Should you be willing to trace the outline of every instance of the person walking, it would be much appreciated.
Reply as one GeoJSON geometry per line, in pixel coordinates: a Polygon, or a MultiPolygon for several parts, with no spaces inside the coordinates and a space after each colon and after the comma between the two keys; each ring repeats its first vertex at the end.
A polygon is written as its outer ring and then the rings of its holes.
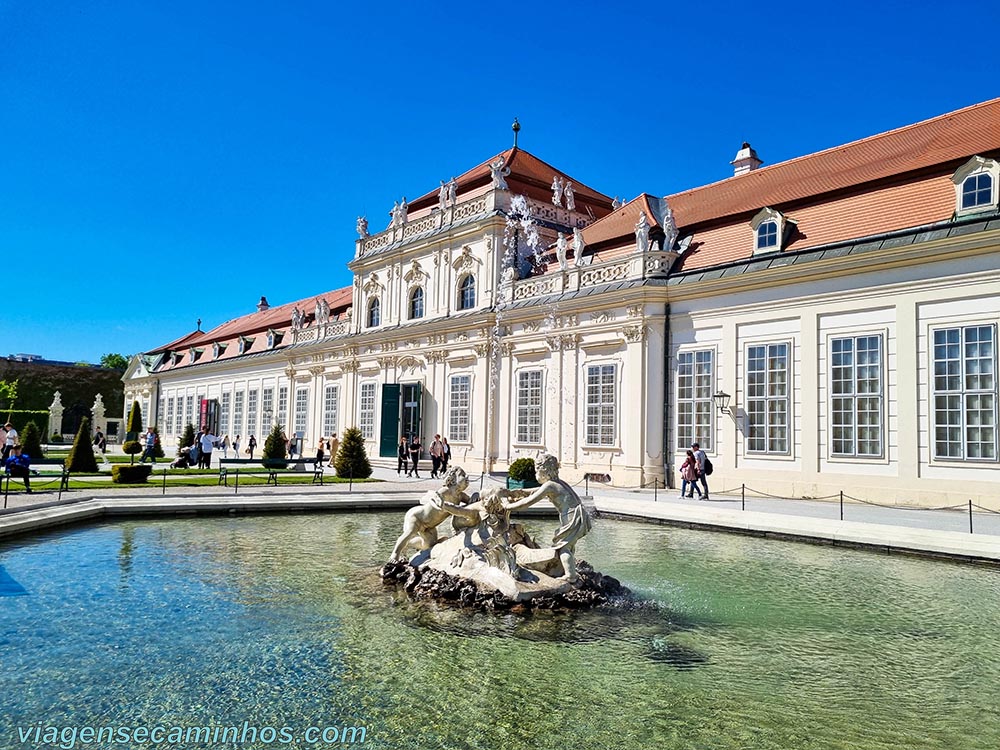
{"type": "Polygon", "coordinates": [[[700,448],[699,443],[695,442],[691,446],[697,465],[697,469],[698,473],[697,477],[700,481],[704,492],[700,499],[709,500],[709,490],[706,477],[705,468],[706,454],[700,448]]]}
{"type": "Polygon", "coordinates": [[[214,446],[218,443],[219,438],[213,434],[211,434],[207,425],[203,425],[202,429],[202,433],[199,439],[201,452],[200,457],[199,467],[207,469],[211,468],[211,458],[214,446]]]}
{"type": "Polygon", "coordinates": [[[440,434],[435,434],[432,444],[429,450],[432,462],[431,478],[437,478],[442,469],[442,464],[443,446],[440,434]]]}
{"type": "Polygon", "coordinates": [[[23,453],[22,446],[17,445],[12,447],[11,455],[5,461],[5,470],[8,476],[23,478],[26,492],[30,494],[32,490],[30,486],[30,455],[23,453]]]}
{"type": "Polygon", "coordinates": [[[418,463],[422,446],[418,436],[414,435],[409,445],[409,451],[412,464],[411,471],[412,475],[416,478],[420,478],[418,470],[418,463]]]}
{"type": "Polygon", "coordinates": [[[254,435],[252,433],[249,437],[247,444],[247,452],[251,461],[253,458],[253,454],[258,444],[254,435]]]}
{"type": "Polygon", "coordinates": [[[222,440],[221,448],[223,452],[224,459],[228,459],[228,452],[231,442],[227,433],[222,440]]]}
{"type": "Polygon", "coordinates": [[[447,470],[451,455],[450,445],[448,443],[447,438],[442,438],[442,442],[443,446],[442,450],[441,465],[440,473],[443,475],[447,470]]]}
{"type": "Polygon", "coordinates": [[[145,448],[141,458],[140,463],[144,463],[147,457],[155,464],[155,449],[156,437],[153,426],[147,428],[147,434],[144,436],[145,448]]]}
{"type": "Polygon", "coordinates": [[[106,451],[106,438],[103,432],[98,428],[95,433],[93,444],[103,455],[106,451]]]}
{"type": "Polygon", "coordinates": [[[12,423],[8,422],[3,426],[6,434],[2,451],[2,461],[6,463],[14,447],[19,443],[18,434],[12,423]]]}
{"type": "Polygon", "coordinates": [[[333,468],[335,467],[335,462],[338,450],[339,450],[339,440],[336,434],[334,434],[328,443],[329,457],[328,467],[333,468]]]}
{"type": "Polygon", "coordinates": [[[240,458],[241,435],[238,434],[232,442],[233,449],[235,458],[240,458]]]}
{"type": "Polygon", "coordinates": [[[409,449],[407,437],[403,435],[398,446],[397,458],[397,475],[399,475],[402,470],[406,476],[410,476],[409,463],[410,458],[409,453],[409,449]]]}
{"type": "Polygon", "coordinates": [[[325,453],[326,443],[325,438],[321,436],[317,444],[316,451],[316,467],[322,467],[324,459],[325,453]]]}
{"type": "Polygon", "coordinates": [[[698,474],[697,461],[692,450],[686,450],[686,457],[681,467],[680,472],[682,480],[682,484],[679,498],[692,497],[696,489],[700,500],[702,496],[702,491],[697,485],[697,478],[698,474]],[[688,494],[689,486],[692,494],[688,494]]]}

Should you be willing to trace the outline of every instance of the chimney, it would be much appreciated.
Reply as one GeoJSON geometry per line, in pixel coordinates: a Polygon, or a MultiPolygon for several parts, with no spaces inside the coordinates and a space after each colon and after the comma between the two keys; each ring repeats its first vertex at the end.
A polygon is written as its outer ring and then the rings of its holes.
{"type": "Polygon", "coordinates": [[[260,300],[257,305],[257,312],[263,312],[269,309],[270,306],[265,296],[261,296],[260,300]]]}
{"type": "Polygon", "coordinates": [[[762,161],[759,159],[757,154],[750,144],[744,141],[734,160],[730,163],[734,166],[734,176],[738,176],[757,169],[762,165],[762,161]]]}

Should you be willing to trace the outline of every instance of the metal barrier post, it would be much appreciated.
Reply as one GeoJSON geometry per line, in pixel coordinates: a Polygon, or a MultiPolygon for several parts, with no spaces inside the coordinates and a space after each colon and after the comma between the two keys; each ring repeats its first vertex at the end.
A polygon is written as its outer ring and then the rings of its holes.
{"type": "Polygon", "coordinates": [[[7,507],[10,477],[9,475],[5,477],[6,481],[4,496],[4,509],[8,508],[7,507]]]}
{"type": "Polygon", "coordinates": [[[843,521],[844,519],[844,497],[842,489],[839,494],[840,494],[840,520],[843,521]]]}
{"type": "Polygon", "coordinates": [[[589,473],[585,473],[585,495],[589,495],[589,473]]]}
{"type": "Polygon", "coordinates": [[[234,494],[238,494],[239,482],[239,469],[237,466],[235,474],[235,490],[234,494]]]}
{"type": "Polygon", "coordinates": [[[969,531],[971,535],[973,532],[973,503],[970,498],[968,502],[969,514],[969,531]]]}
{"type": "Polygon", "coordinates": [[[745,484],[741,484],[741,510],[745,511],[745,484]]]}
{"type": "Polygon", "coordinates": [[[657,502],[657,494],[658,482],[656,477],[654,477],[654,502],[657,502]]]}
{"type": "Polygon", "coordinates": [[[163,471],[162,493],[164,496],[165,494],[166,482],[167,471],[165,468],[163,471]]]}
{"type": "Polygon", "coordinates": [[[480,483],[480,492],[482,492],[485,475],[485,469],[481,472],[480,483]]]}

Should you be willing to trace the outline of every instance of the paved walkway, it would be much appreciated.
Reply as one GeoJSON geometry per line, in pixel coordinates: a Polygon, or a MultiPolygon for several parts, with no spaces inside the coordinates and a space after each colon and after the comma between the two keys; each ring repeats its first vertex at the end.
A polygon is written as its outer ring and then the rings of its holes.
{"type": "MultiPolygon", "coordinates": [[[[826,543],[866,547],[888,552],[907,552],[1000,564],[1000,514],[981,512],[973,513],[973,534],[969,533],[969,512],[923,510],[844,503],[844,521],[840,521],[840,503],[809,500],[747,497],[744,506],[739,495],[713,494],[711,501],[679,499],[675,491],[625,490],[590,484],[590,500],[599,515],[826,543]]],[[[72,490],[57,501],[57,492],[11,493],[8,511],[0,512],[0,536],[9,536],[60,524],[115,515],[274,512],[278,511],[403,509],[416,503],[424,492],[438,484],[425,473],[420,480],[397,476],[394,470],[376,467],[373,477],[384,481],[375,483],[320,485],[245,486],[237,493],[233,487],[172,487],[107,490],[72,490]]],[[[473,476],[471,490],[502,484],[500,478],[473,476]]],[[[538,514],[553,514],[552,507],[541,504],[535,509],[538,514]]],[[[583,485],[575,489],[583,496],[583,485]]]]}

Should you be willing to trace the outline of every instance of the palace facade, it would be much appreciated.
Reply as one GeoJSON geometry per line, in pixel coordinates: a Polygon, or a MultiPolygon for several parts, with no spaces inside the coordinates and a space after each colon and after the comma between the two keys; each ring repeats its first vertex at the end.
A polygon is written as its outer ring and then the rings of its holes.
{"type": "Polygon", "coordinates": [[[850,144],[765,167],[746,143],[736,156],[732,178],[662,198],[644,194],[623,204],[581,183],[520,148],[509,149],[410,203],[396,203],[388,227],[373,235],[359,219],[351,286],[271,308],[262,297],[256,311],[206,332],[196,331],[135,357],[125,375],[126,409],[136,399],[168,445],[175,443],[185,425],[210,421],[220,434],[262,437],[277,421],[310,452],[318,439],[357,425],[373,457],[393,457],[401,434],[418,434],[426,447],[436,432],[449,437],[454,461],[471,471],[504,471],[512,460],[548,449],[560,458],[564,478],[576,482],[586,473],[607,475],[616,486],[676,486],[684,450],[697,440],[714,462],[713,489],[746,486],[772,494],[817,497],[840,492],[861,499],[941,505],[969,499],[999,509],[997,338],[1000,314],[1000,98],[850,144]]]}

